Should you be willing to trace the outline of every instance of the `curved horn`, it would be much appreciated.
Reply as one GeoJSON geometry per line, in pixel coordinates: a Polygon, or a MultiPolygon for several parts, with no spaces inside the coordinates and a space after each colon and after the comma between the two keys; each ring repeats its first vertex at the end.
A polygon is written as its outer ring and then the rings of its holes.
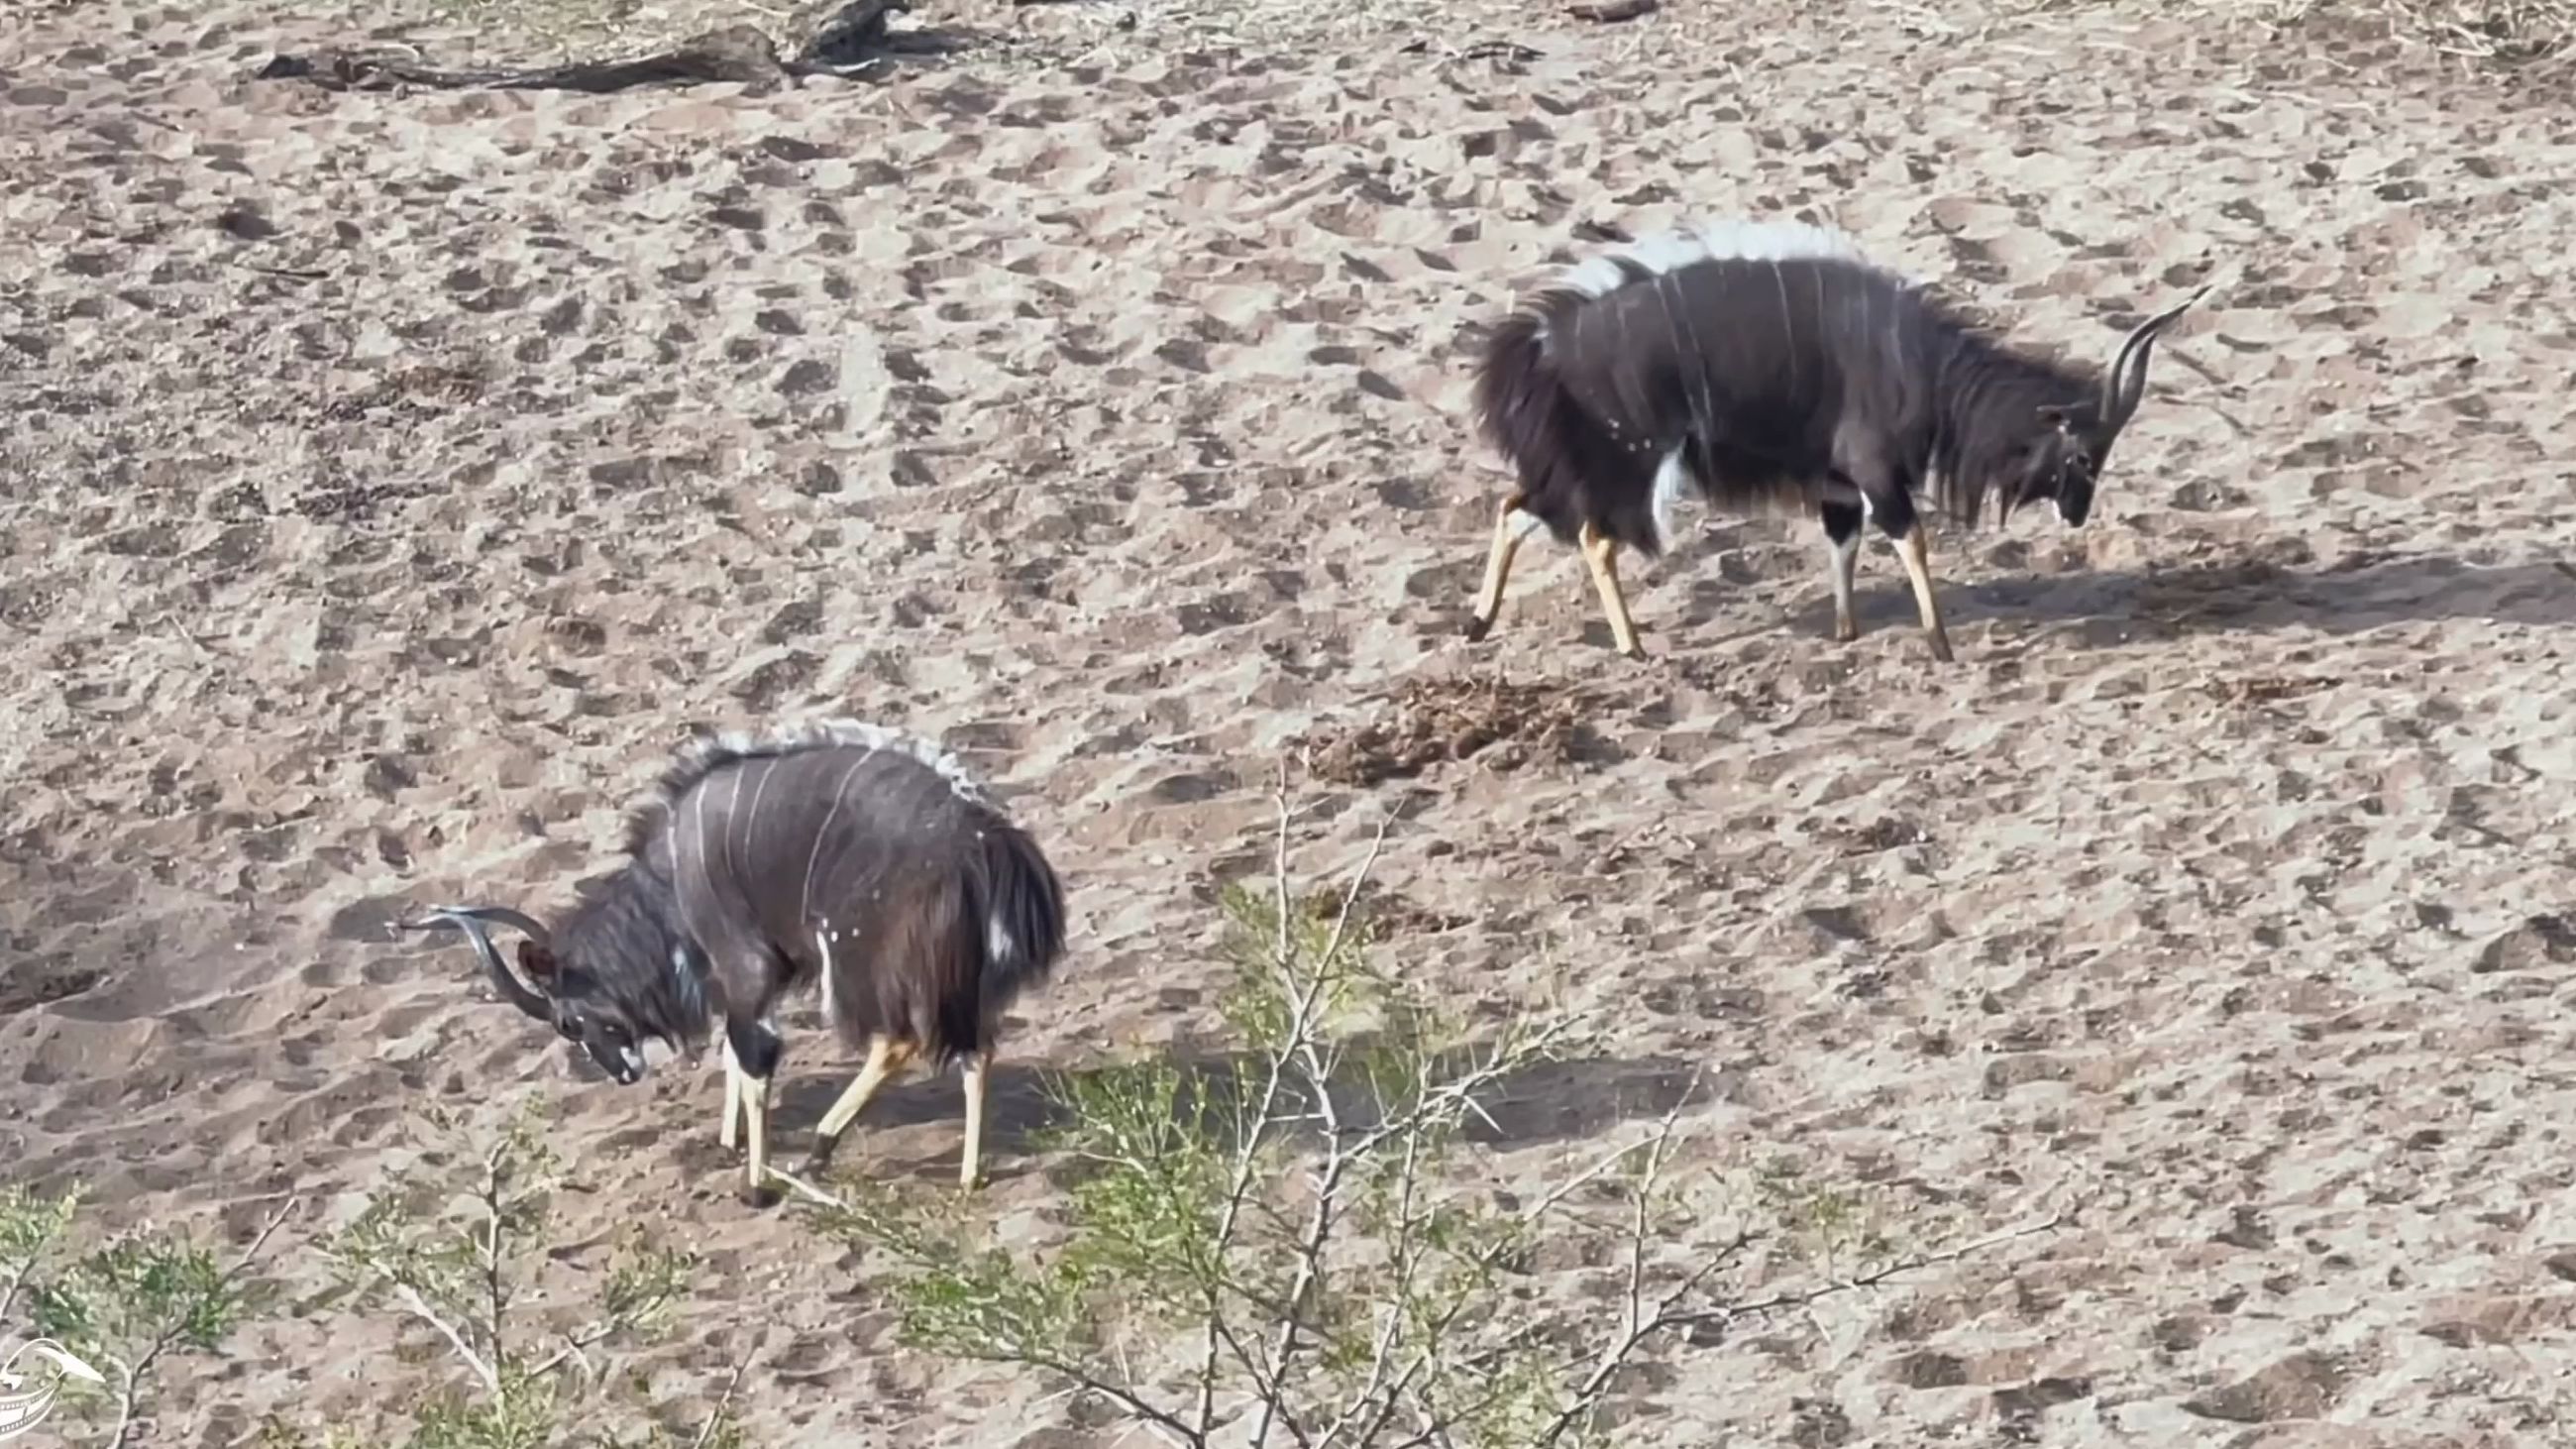
{"type": "Polygon", "coordinates": [[[544,994],[532,988],[507,966],[485,927],[486,921],[517,928],[543,947],[551,942],[546,927],[524,914],[506,907],[435,906],[419,919],[394,923],[395,930],[432,930],[451,925],[466,932],[488,974],[506,999],[534,1018],[552,1021],[553,1005],[544,994]]]}
{"type": "Polygon", "coordinates": [[[2169,325],[2208,294],[2212,287],[2206,284],[2184,301],[2141,322],[2125,339],[2109,371],[2106,417],[2110,433],[2115,436],[2134,414],[2143,399],[2149,358],[2155,338],[2169,325]]]}

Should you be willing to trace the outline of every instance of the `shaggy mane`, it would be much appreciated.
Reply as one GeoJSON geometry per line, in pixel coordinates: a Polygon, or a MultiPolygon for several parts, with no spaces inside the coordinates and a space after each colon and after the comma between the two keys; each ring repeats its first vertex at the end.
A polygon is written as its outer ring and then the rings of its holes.
{"type": "Polygon", "coordinates": [[[984,790],[954,755],[922,737],[890,727],[850,718],[834,717],[799,722],[764,731],[726,731],[703,734],[679,747],[658,778],[628,808],[625,850],[638,856],[675,804],[693,787],[724,767],[752,759],[773,758],[823,749],[856,747],[899,754],[940,776],[959,799],[975,806],[991,804],[984,790]]]}
{"type": "Polygon", "coordinates": [[[2088,376],[2100,369],[2078,359],[2070,347],[2052,342],[2018,339],[1991,316],[1941,292],[1931,280],[1874,261],[1853,235],[1831,226],[1792,221],[1749,219],[1705,219],[1683,223],[1603,248],[1563,266],[1522,301],[1519,310],[1545,323],[1562,320],[1571,307],[1702,264],[1804,260],[1844,264],[1894,285],[1939,324],[1996,350],[2010,349],[2062,371],[2088,376]]]}

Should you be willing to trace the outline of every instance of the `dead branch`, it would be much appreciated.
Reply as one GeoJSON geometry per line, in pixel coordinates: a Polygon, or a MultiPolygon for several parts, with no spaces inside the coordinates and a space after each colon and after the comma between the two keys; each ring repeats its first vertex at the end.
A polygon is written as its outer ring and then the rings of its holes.
{"type": "Polygon", "coordinates": [[[1618,23],[1640,18],[1659,9],[1659,0],[1593,0],[1593,3],[1576,3],[1568,6],[1568,13],[1575,18],[1598,23],[1618,23]]]}
{"type": "Polygon", "coordinates": [[[729,25],[695,35],[669,49],[637,57],[532,68],[449,69],[424,64],[393,49],[325,49],[308,54],[278,53],[252,78],[302,80],[335,91],[498,89],[559,90],[603,95],[648,86],[685,86],[704,83],[773,84],[808,74],[850,78],[883,64],[894,50],[914,48],[894,44],[887,28],[891,14],[910,10],[909,0],[852,0],[833,11],[793,56],[784,56],[771,36],[750,24],[729,25]]]}

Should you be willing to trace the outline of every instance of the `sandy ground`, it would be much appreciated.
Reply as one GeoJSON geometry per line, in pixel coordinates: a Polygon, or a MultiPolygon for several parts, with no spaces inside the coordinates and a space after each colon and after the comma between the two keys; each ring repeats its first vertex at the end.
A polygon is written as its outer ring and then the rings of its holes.
{"type": "MultiPolygon", "coordinates": [[[[1093,1445],[1044,1382],[909,1360],[846,1263],[734,1203],[709,1074],[613,1089],[479,987],[463,951],[382,942],[402,902],[473,894],[553,908],[612,842],[618,804],[691,726],[831,708],[933,732],[1007,790],[1070,880],[1075,946],[1059,990],[1022,1012],[1000,1101],[992,1211],[1042,1220],[1055,1199],[1017,1143],[1038,1109],[1027,1073],[1211,1033],[1208,881],[1257,859],[1280,751],[1345,738],[1426,680],[1498,677],[1591,701],[1571,748],[1486,752],[1364,787],[1306,776],[1305,867],[1346,869],[1388,805],[1410,802],[1380,874],[1411,905],[1392,957],[1498,1002],[1544,996],[1562,969],[1627,1000],[1612,1050],[1521,1094],[1495,1172],[1533,1177],[1652,1117],[1684,1064],[1718,1069],[1694,1165],[1777,1151],[1872,1196],[1927,1247],[2060,1212],[2067,1227],[1670,1361],[1627,1396],[1630,1444],[2501,1445],[2576,1443],[2576,549],[2576,264],[2576,115],[2562,82],[2472,80],[2363,37],[2078,13],[1733,4],[1615,28],[1499,20],[1500,9],[1273,7],[1305,27],[1220,45],[1223,17],[1139,5],[943,9],[981,48],[887,86],[818,82],[782,93],[341,96],[243,78],[277,48],[358,34],[322,8],[94,0],[0,17],[0,782],[0,1143],[17,1175],[93,1181],[111,1222],[148,1216],[237,1233],[299,1191],[279,1261],[421,1149],[405,1113],[426,1095],[488,1120],[533,1093],[559,1104],[584,1241],[636,1215],[710,1254],[712,1289],[657,1382],[684,1408],[755,1342],[750,1423],[767,1444],[1093,1445]],[[1708,517],[1665,565],[1628,570],[1650,661],[1618,659],[1570,552],[1531,550],[1491,640],[1458,638],[1501,478],[1464,423],[1466,341],[1585,226],[1806,209],[2044,342],[2106,359],[2125,322],[2207,280],[2219,290],[2172,334],[2092,523],[1940,541],[1958,664],[1932,666],[1885,544],[1864,555],[1864,637],[1831,644],[1821,544],[1805,529],[1708,517]],[[1520,69],[1456,52],[1498,38],[1541,52],[1520,69]]],[[[151,1444],[225,1444],[261,1410],[350,1411],[366,1371],[444,1382],[419,1333],[337,1320],[256,1330],[236,1365],[177,1383],[151,1444]]],[[[954,1169],[956,1083],[914,1079],[851,1137],[843,1164],[939,1188],[954,1169]]],[[[778,1126],[790,1154],[850,1063],[802,1032],[778,1126]]],[[[464,30],[366,23],[462,59],[464,30]]]]}

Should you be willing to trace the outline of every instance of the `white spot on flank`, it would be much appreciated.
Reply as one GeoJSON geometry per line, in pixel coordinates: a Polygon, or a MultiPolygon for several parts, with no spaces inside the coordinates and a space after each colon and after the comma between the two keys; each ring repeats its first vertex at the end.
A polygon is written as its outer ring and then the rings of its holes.
{"type": "Polygon", "coordinates": [[[838,938],[839,932],[828,930],[828,922],[817,931],[817,942],[821,957],[821,990],[823,1014],[827,1022],[836,1019],[835,1010],[834,970],[830,943],[838,938]]]}
{"type": "Polygon", "coordinates": [[[1691,493],[1691,480],[1684,462],[1684,448],[1677,446],[1666,454],[1653,477],[1650,508],[1659,550],[1669,548],[1675,536],[1675,506],[1691,493]]]}

